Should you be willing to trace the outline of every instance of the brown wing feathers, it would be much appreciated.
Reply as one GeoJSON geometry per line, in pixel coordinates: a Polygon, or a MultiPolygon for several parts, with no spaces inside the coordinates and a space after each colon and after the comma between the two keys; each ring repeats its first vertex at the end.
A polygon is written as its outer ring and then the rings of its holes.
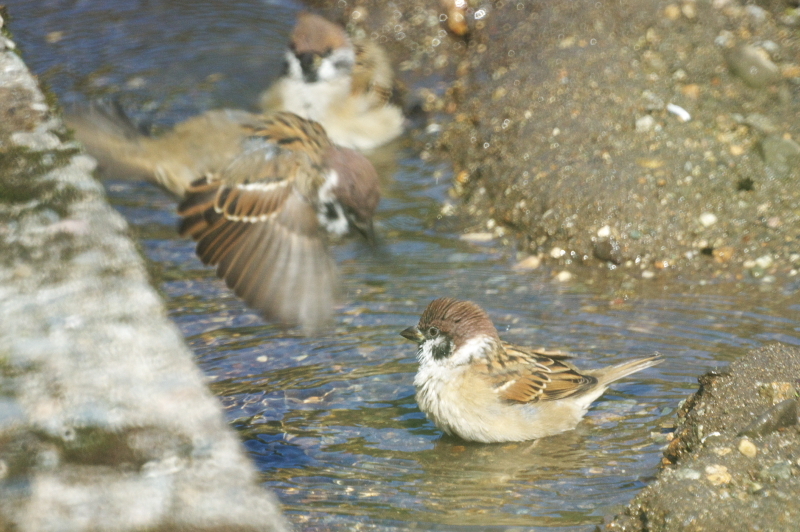
{"type": "Polygon", "coordinates": [[[596,377],[579,373],[570,363],[565,360],[566,356],[562,353],[543,354],[547,351],[523,350],[504,344],[508,358],[502,371],[497,374],[496,379],[498,392],[503,399],[512,402],[525,403],[560,399],[580,394],[592,388],[597,382],[596,377]]]}
{"type": "Polygon", "coordinates": [[[277,113],[253,128],[253,143],[219,175],[207,176],[192,182],[178,211],[183,218],[180,224],[180,234],[190,236],[197,241],[197,254],[204,263],[217,266],[217,273],[236,294],[269,317],[289,323],[299,323],[308,329],[316,329],[330,317],[334,303],[336,278],[335,265],[328,252],[326,238],[319,226],[313,200],[324,177],[324,156],[331,146],[320,125],[286,113],[277,113]]]}

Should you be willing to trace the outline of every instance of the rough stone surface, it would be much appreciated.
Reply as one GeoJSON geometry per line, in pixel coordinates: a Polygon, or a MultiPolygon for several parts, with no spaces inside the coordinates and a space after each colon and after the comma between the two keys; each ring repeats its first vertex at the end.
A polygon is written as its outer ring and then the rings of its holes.
{"type": "Polygon", "coordinates": [[[797,407],[787,409],[787,402],[798,402],[797,387],[800,383],[800,349],[774,345],[753,352],[733,363],[724,374],[708,374],[701,378],[699,391],[689,398],[678,413],[678,425],[665,454],[664,467],[656,480],[637,496],[625,511],[605,526],[604,530],[616,532],[722,531],[800,531],[800,506],[794,503],[800,499],[800,427],[797,416],[797,407]],[[769,428],[750,436],[741,436],[751,424],[762,416],[779,416],[769,428]],[[784,398],[778,404],[765,389],[785,389],[784,398]],[[792,415],[790,420],[784,415],[788,409],[792,415]]]}
{"type": "Polygon", "coordinates": [[[449,34],[444,9],[436,2],[384,3],[370,0],[340,1],[319,2],[346,20],[365,20],[398,60],[401,78],[422,88],[412,96],[433,122],[419,138],[425,147],[422,155],[450,161],[454,168],[453,196],[458,202],[441,213],[462,215],[472,233],[488,230],[526,254],[540,255],[545,263],[617,269],[621,278],[649,272],[649,277],[697,271],[706,276],[728,280],[748,276],[770,280],[775,276],[797,275],[800,204],[798,149],[800,102],[800,41],[785,2],[777,1],[756,6],[735,0],[713,1],[562,2],[470,1],[465,12],[470,31],[467,40],[449,34]],[[598,229],[606,227],[617,248],[614,254],[598,251],[598,229]],[[769,268],[756,267],[752,260],[768,253],[774,260],[769,268]],[[704,212],[718,220],[709,226],[698,221],[704,212]],[[550,251],[557,248],[566,251],[555,259],[550,251]]]}
{"type": "Polygon", "coordinates": [[[218,403],[203,384],[203,377],[176,327],[167,319],[164,305],[149,283],[142,259],[127,234],[127,223],[107,204],[101,185],[90,176],[95,161],[78,152],[14,48],[0,16],[0,208],[0,530],[284,530],[288,528],[273,495],[263,488],[235,433],[227,426],[218,403]]]}

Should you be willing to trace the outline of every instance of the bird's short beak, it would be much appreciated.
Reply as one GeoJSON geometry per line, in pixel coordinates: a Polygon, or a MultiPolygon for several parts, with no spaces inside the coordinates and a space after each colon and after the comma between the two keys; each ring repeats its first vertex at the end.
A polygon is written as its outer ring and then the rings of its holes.
{"type": "Polygon", "coordinates": [[[407,339],[420,344],[425,340],[422,334],[416,326],[412,326],[400,332],[400,335],[407,339]]]}

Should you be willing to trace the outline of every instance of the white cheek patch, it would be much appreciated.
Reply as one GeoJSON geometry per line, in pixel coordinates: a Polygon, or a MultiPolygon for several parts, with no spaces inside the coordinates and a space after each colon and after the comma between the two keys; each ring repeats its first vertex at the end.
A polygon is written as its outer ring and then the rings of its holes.
{"type": "Polygon", "coordinates": [[[319,207],[317,213],[319,223],[330,233],[340,236],[346,235],[349,231],[349,223],[347,219],[342,206],[335,196],[333,190],[338,184],[338,173],[334,170],[330,170],[325,181],[318,191],[318,195],[319,207]]]}
{"type": "Polygon", "coordinates": [[[487,353],[491,352],[493,345],[493,338],[484,335],[472,338],[459,347],[450,358],[450,365],[457,366],[469,364],[473,363],[477,359],[484,358],[487,353]]]}
{"type": "Polygon", "coordinates": [[[327,57],[323,58],[317,71],[317,74],[320,81],[326,81],[349,75],[351,74],[355,61],[355,54],[353,49],[349,48],[340,48],[335,50],[327,57]]]}
{"type": "Polygon", "coordinates": [[[287,50],[285,54],[286,61],[287,67],[288,65],[287,77],[294,80],[299,81],[303,81],[303,74],[300,62],[293,52],[287,50]]]}

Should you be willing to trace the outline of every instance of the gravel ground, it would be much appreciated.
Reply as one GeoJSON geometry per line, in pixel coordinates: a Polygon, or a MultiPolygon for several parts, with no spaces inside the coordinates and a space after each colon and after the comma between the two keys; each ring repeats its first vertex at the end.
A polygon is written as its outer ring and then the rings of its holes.
{"type": "Polygon", "coordinates": [[[800,531],[800,427],[798,423],[798,392],[800,384],[800,349],[774,345],[753,352],[733,363],[724,374],[707,374],[699,379],[701,384],[699,391],[688,399],[678,414],[678,425],[665,452],[664,467],[657,480],[647,487],[620,516],[605,526],[604,530],[616,532],[663,531],[800,531]]]}
{"type": "Polygon", "coordinates": [[[454,170],[453,205],[444,205],[444,215],[460,215],[468,223],[467,238],[504,240],[518,249],[526,267],[546,262],[571,270],[580,265],[620,270],[621,277],[653,277],[694,271],[706,279],[736,280],[749,276],[767,280],[796,275],[800,260],[800,207],[799,166],[800,104],[800,14],[781,1],[744,5],[732,0],[670,2],[645,0],[637,2],[469,2],[467,37],[454,37],[439,3],[322,2],[336,17],[364,22],[388,46],[411,90],[409,104],[427,112],[427,134],[417,133],[425,156],[451,162],[454,170]]]}

